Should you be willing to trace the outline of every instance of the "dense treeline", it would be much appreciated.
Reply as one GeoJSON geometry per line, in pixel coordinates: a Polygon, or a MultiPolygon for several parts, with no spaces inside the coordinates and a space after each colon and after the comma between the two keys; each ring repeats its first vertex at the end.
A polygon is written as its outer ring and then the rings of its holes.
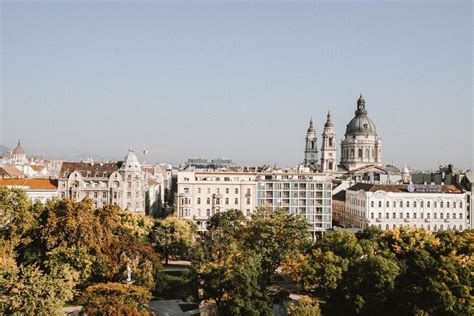
{"type": "Polygon", "coordinates": [[[473,249],[474,245],[474,231],[470,230],[459,232],[451,230],[438,232],[434,234],[422,229],[406,229],[383,231],[374,228],[370,228],[355,235],[343,230],[329,232],[319,241],[305,252],[286,261],[284,271],[296,281],[301,289],[310,293],[321,301],[323,314],[332,315],[358,314],[363,315],[473,315],[473,299],[472,282],[474,263],[473,249]]]}
{"type": "Polygon", "coordinates": [[[239,211],[219,212],[210,219],[207,233],[196,236],[196,227],[189,222],[173,217],[157,219],[127,213],[112,204],[95,210],[90,200],[81,201],[59,200],[31,205],[22,190],[0,188],[0,314],[59,315],[64,304],[81,304],[89,315],[149,315],[147,304],[152,297],[173,297],[196,301],[209,300],[215,302],[221,315],[272,315],[275,306],[284,306],[293,315],[457,315],[473,315],[473,295],[472,291],[474,231],[443,231],[434,234],[424,230],[407,230],[380,231],[372,228],[355,235],[343,230],[327,232],[319,242],[311,243],[308,237],[305,220],[280,211],[259,210],[249,220],[239,211]],[[190,260],[192,264],[188,272],[179,277],[167,275],[163,272],[162,262],[168,263],[168,258],[190,260]],[[288,303],[288,292],[276,283],[283,278],[291,278],[298,286],[302,299],[297,303],[288,303]],[[127,277],[127,265],[133,272],[133,284],[122,284],[127,277]]]}

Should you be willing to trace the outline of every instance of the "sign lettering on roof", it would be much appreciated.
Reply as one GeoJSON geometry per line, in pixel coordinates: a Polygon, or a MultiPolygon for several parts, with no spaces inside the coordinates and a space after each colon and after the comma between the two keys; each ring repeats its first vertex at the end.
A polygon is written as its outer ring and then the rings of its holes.
{"type": "Polygon", "coordinates": [[[419,192],[434,193],[441,193],[442,191],[442,185],[428,185],[416,184],[414,185],[415,189],[415,192],[419,192]]]}

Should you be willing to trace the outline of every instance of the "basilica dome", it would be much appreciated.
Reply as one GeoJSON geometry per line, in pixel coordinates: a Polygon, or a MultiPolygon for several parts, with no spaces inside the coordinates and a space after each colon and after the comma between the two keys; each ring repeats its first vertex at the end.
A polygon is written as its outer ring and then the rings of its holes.
{"type": "Polygon", "coordinates": [[[18,143],[17,147],[13,149],[12,154],[17,155],[26,155],[26,154],[25,150],[21,147],[20,142],[19,140],[18,143]]]}
{"type": "Polygon", "coordinates": [[[346,131],[346,135],[355,135],[359,134],[368,135],[376,135],[376,127],[373,121],[369,118],[365,109],[365,101],[361,95],[357,102],[357,109],[355,113],[355,117],[351,120],[347,126],[346,131]]]}

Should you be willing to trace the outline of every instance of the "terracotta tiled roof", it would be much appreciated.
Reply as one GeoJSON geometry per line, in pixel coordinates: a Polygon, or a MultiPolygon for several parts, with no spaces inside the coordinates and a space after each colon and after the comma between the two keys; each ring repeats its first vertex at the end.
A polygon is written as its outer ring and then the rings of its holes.
{"type": "MultiPolygon", "coordinates": [[[[396,184],[375,184],[361,183],[358,183],[347,189],[347,190],[356,191],[362,190],[368,192],[384,191],[387,192],[408,192],[406,183],[402,185],[396,184]]],[[[441,185],[441,193],[462,193],[462,190],[458,186],[454,185],[441,185]]]]}
{"type": "Polygon", "coordinates": [[[23,177],[24,175],[20,170],[14,167],[1,167],[0,170],[0,176],[19,177],[23,177]]]}
{"type": "Polygon", "coordinates": [[[47,179],[0,179],[0,186],[17,186],[28,187],[32,189],[48,189],[55,190],[59,187],[58,186],[57,180],[47,179]]]}
{"type": "Polygon", "coordinates": [[[46,168],[44,167],[46,166],[38,165],[31,165],[31,168],[35,171],[40,171],[46,168]]]}

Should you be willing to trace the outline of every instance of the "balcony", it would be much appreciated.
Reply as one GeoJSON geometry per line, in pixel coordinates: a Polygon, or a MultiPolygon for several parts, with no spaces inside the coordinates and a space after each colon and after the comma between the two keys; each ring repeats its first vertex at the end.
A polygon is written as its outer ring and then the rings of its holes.
{"type": "Polygon", "coordinates": [[[427,223],[431,222],[431,219],[427,218],[426,217],[425,222],[429,222],[427,223]]]}
{"type": "Polygon", "coordinates": [[[406,218],[405,217],[404,222],[411,222],[411,219],[410,218],[406,218]]]}
{"type": "Polygon", "coordinates": [[[382,222],[382,218],[378,218],[377,217],[376,222],[382,222]]]}
{"type": "Polygon", "coordinates": [[[447,223],[451,222],[451,219],[447,218],[443,220],[445,221],[443,222],[447,223]]]}

